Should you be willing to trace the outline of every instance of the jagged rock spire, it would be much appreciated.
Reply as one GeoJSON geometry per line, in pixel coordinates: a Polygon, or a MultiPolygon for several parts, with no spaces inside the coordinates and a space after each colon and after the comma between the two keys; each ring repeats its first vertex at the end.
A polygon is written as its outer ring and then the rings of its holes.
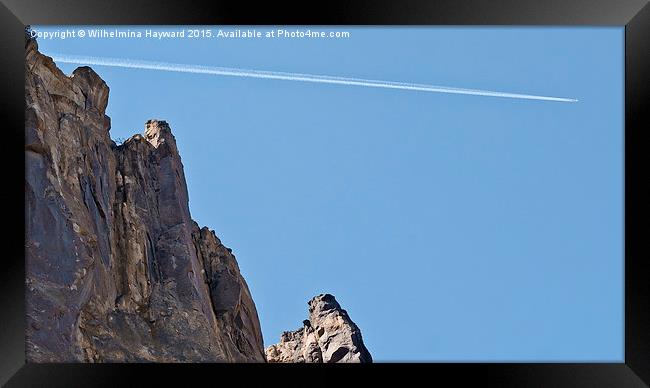
{"type": "Polygon", "coordinates": [[[303,321],[303,328],[290,332],[284,332],[278,344],[269,346],[266,350],[266,357],[269,362],[291,363],[363,363],[372,362],[372,357],[363,342],[360,330],[345,311],[331,294],[321,294],[309,300],[309,319],[303,321]]]}

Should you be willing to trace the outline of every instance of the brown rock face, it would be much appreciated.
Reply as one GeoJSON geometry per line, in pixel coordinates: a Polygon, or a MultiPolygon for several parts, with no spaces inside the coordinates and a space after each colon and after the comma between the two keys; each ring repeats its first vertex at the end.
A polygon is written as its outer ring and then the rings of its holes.
{"type": "Polygon", "coordinates": [[[333,296],[329,294],[322,294],[315,297],[308,302],[309,308],[309,320],[303,321],[303,328],[290,332],[284,332],[279,343],[268,347],[266,351],[267,362],[292,363],[365,363],[372,362],[372,358],[365,346],[359,329],[350,318],[345,310],[343,310],[333,296]]]}
{"type": "Polygon", "coordinates": [[[265,362],[261,330],[254,303],[234,256],[208,228],[201,228],[191,219],[183,167],[174,138],[166,121],[147,121],[144,135],[135,135],[118,146],[109,138],[110,118],[104,114],[108,103],[109,87],[90,67],[80,67],[69,77],[65,76],[48,57],[39,53],[35,40],[27,40],[26,45],[25,123],[26,131],[25,159],[26,241],[27,359],[31,362],[113,362],[136,361],[177,362],[225,361],[232,362],[265,362]]]}

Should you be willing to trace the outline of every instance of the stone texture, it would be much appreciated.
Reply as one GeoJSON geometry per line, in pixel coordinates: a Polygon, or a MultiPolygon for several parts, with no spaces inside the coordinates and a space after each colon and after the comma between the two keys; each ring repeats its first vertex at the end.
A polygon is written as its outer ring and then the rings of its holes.
{"type": "Polygon", "coordinates": [[[265,358],[259,321],[251,295],[234,256],[208,228],[201,228],[191,219],[182,162],[168,123],[158,120],[147,121],[144,135],[135,135],[118,146],[109,137],[110,120],[105,111],[108,103],[109,87],[90,67],[80,67],[69,77],[62,73],[50,58],[39,53],[36,41],[28,39],[26,43],[25,82],[25,161],[26,243],[27,359],[31,362],[112,362],[135,361],[178,362],[264,362],[265,358]]]}
{"type": "Polygon", "coordinates": [[[372,358],[365,346],[359,329],[350,318],[347,312],[341,308],[335,297],[329,294],[322,294],[315,297],[308,302],[309,308],[309,319],[303,322],[303,327],[297,330],[283,333],[279,343],[268,347],[266,351],[267,362],[286,363],[365,363],[372,362],[372,358]]]}

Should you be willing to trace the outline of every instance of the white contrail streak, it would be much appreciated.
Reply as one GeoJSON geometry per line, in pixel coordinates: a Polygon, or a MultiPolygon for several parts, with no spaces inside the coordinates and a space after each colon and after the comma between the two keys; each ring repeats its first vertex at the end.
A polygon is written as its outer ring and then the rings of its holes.
{"type": "Polygon", "coordinates": [[[75,64],[104,66],[189,73],[258,78],[320,83],[371,87],[419,91],[511,98],[563,102],[577,102],[577,99],[545,96],[459,88],[410,83],[332,76],[244,69],[182,64],[129,59],[83,56],[60,54],[51,54],[54,61],[59,62],[75,64]]]}

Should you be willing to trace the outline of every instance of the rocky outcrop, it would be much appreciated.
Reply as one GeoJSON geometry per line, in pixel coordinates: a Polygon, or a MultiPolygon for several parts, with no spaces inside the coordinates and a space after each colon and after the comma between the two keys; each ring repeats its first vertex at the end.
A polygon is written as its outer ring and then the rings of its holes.
{"type": "Polygon", "coordinates": [[[169,126],[165,121],[148,120],[143,135],[134,135],[119,146],[109,136],[110,120],[105,111],[108,103],[109,87],[90,67],[79,67],[69,77],[63,74],[50,58],[39,53],[36,42],[30,39],[26,43],[25,179],[27,342],[26,351],[29,362],[113,362],[136,361],[177,362],[225,361],[230,362],[264,362],[265,358],[259,320],[249,289],[240,273],[235,257],[208,228],[201,228],[191,219],[182,162],[169,126]]]}
{"type": "Polygon", "coordinates": [[[308,302],[309,308],[309,319],[303,322],[303,327],[297,330],[283,333],[279,343],[268,347],[266,351],[267,362],[288,363],[365,363],[372,362],[372,358],[365,346],[359,329],[350,318],[346,311],[341,308],[335,297],[329,294],[322,294],[315,297],[308,302]]]}

